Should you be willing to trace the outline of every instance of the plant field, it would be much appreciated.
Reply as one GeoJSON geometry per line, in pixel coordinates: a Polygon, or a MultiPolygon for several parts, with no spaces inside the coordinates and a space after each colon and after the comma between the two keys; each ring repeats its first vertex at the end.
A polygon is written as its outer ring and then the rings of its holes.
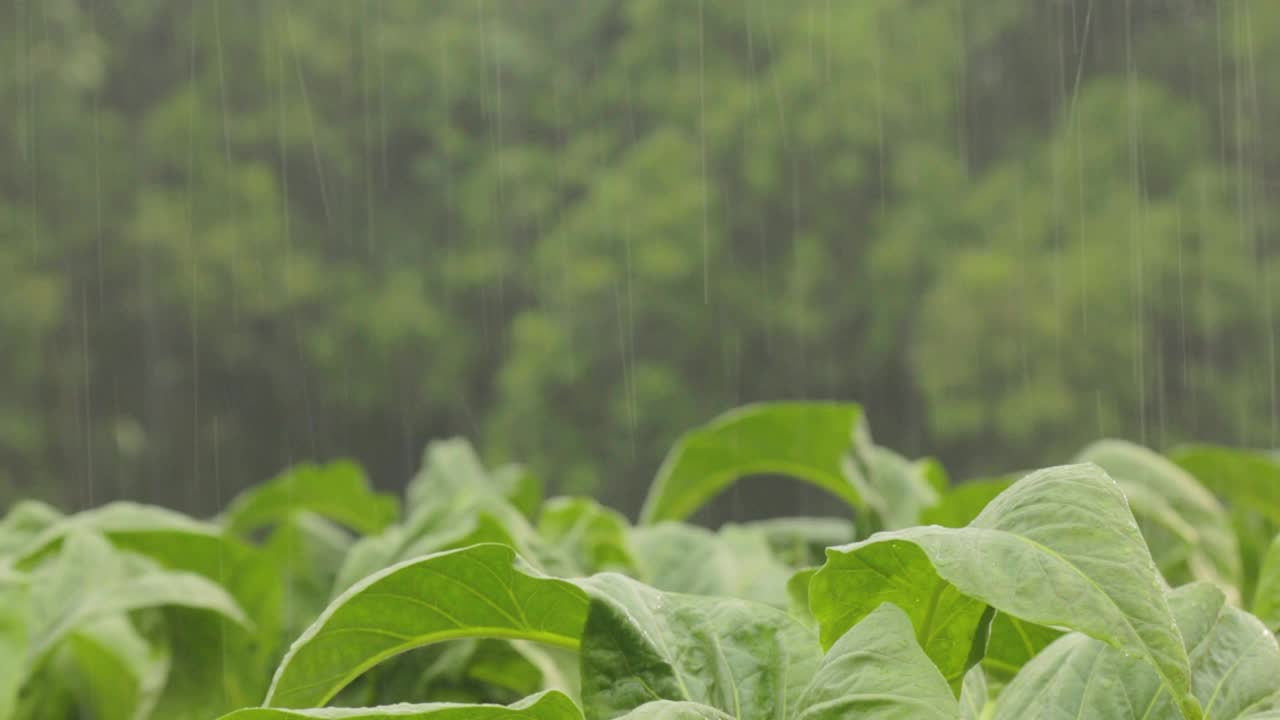
{"type": "Polygon", "coordinates": [[[375,492],[359,467],[345,462],[298,466],[236,498],[214,519],[195,519],[157,507],[118,502],[68,517],[41,503],[19,502],[0,523],[0,720],[281,720],[315,718],[458,720],[574,720],[1097,719],[1280,720],[1280,541],[1280,460],[1268,453],[1207,446],[1180,447],[1165,455],[1119,440],[1097,441],[1065,465],[954,484],[935,460],[910,460],[875,443],[858,405],[783,403],[742,407],[684,435],[659,469],[638,523],[585,497],[544,497],[539,481],[515,466],[487,468],[464,440],[432,443],[402,499],[375,492]],[[780,518],[707,529],[688,522],[702,506],[747,475],[787,476],[828,491],[842,518],[780,518]]]}

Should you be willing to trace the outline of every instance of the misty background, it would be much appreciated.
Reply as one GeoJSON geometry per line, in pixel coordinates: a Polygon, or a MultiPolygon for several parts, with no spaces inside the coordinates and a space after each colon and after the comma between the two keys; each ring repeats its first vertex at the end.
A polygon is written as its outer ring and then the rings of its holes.
{"type": "MultiPolygon", "coordinates": [[[[355,457],[388,490],[410,478],[429,439],[467,436],[490,462],[522,461],[556,492],[587,493],[634,511],[664,453],[681,433],[740,403],[780,398],[861,402],[876,441],[911,456],[938,456],[956,479],[1064,461],[1093,437],[1122,436],[1161,449],[1189,439],[1268,448],[1280,442],[1276,352],[1279,308],[1280,2],[1257,0],[751,0],[509,1],[3,0],[0,4],[0,504],[37,496],[73,509],[126,497],[208,515],[241,489],[301,460],[355,457]]],[[[823,501],[786,487],[741,495],[731,512],[821,511],[823,501]]]]}

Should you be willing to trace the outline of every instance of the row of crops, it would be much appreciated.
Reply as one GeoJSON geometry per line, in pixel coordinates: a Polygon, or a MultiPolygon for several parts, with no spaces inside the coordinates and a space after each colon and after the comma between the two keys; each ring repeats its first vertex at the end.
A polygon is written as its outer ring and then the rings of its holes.
{"type": "Polygon", "coordinates": [[[955,484],[932,459],[910,460],[874,443],[859,406],[787,402],[743,407],[685,435],[665,458],[637,524],[586,497],[544,497],[540,483],[517,466],[486,468],[464,440],[432,443],[402,498],[375,492],[360,469],[348,462],[299,466],[236,497],[215,519],[196,519],[156,507],[119,502],[69,516],[41,503],[19,502],[0,521],[0,720],[284,720],[296,718],[463,720],[896,719],[1280,719],[1280,542],[1280,460],[1267,453],[1195,445],[1164,454],[1111,439],[1086,447],[1068,465],[955,484]],[[686,521],[713,498],[747,475],[782,475],[822,487],[844,518],[782,518],[704,529],[686,521]]]}

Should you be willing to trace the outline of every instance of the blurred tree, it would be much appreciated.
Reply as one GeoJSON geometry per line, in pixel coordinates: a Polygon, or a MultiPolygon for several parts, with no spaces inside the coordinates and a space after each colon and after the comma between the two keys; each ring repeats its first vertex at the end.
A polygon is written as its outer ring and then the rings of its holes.
{"type": "Polygon", "coordinates": [[[1273,210],[1263,201],[1280,152],[1265,132],[1280,86],[1261,69],[1280,49],[1280,13],[1246,0],[1127,3],[939,0],[505,3],[492,1],[311,3],[16,0],[0,10],[0,402],[0,493],[52,496],[75,506],[131,496],[207,513],[245,485],[299,459],[356,455],[388,486],[410,475],[427,438],[461,433],[480,440],[492,460],[525,459],[556,489],[600,492],[631,507],[677,434],[737,403],[772,398],[841,398],[865,402],[878,440],[913,454],[936,450],[962,474],[1060,458],[1100,432],[1162,444],[1189,437],[1267,445],[1276,443],[1273,210]]]}

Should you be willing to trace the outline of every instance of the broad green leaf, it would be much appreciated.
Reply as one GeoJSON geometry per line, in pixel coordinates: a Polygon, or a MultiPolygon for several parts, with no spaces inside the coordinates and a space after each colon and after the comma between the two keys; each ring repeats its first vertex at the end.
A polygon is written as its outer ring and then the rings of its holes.
{"type": "Polygon", "coordinates": [[[339,460],[324,465],[304,464],[292,467],[269,481],[245,491],[232,501],[221,519],[230,533],[243,535],[264,526],[277,524],[296,512],[307,511],[323,516],[364,534],[378,533],[397,519],[400,505],[395,497],[374,492],[362,468],[351,461],[339,460]]]}
{"type": "Polygon", "coordinates": [[[23,676],[28,643],[29,621],[27,616],[29,585],[26,578],[0,567],[0,719],[9,718],[15,707],[17,694],[23,676]]]}
{"type": "Polygon", "coordinates": [[[979,515],[989,502],[1013,484],[1014,478],[998,478],[994,479],[971,481],[955,486],[943,495],[937,504],[922,511],[919,524],[959,528],[966,525],[979,515]]]}
{"type": "Polygon", "coordinates": [[[1187,643],[1193,670],[1193,691],[1203,706],[1206,719],[1225,720],[1241,717],[1276,694],[1280,676],[1280,651],[1275,638],[1257,618],[1227,604],[1218,603],[1219,611],[1208,632],[1194,643],[1187,643]]]}
{"type": "Polygon", "coordinates": [[[1168,580],[1177,586],[1196,579],[1214,582],[1228,593],[1234,593],[1241,577],[1239,548],[1227,512],[1215,497],[1190,474],[1167,459],[1141,446],[1120,440],[1102,440],[1088,446],[1076,457],[1079,462],[1092,462],[1100,466],[1117,482],[1128,497],[1132,511],[1141,526],[1155,560],[1168,580]]]}
{"type": "Polygon", "coordinates": [[[442,703],[404,704],[367,708],[282,709],[272,708],[254,708],[238,710],[223,716],[220,720],[582,720],[582,713],[569,697],[555,691],[549,691],[528,698],[511,706],[483,705],[465,705],[442,703]]]}
{"type": "Polygon", "coordinates": [[[1280,630],[1280,534],[1272,542],[1264,558],[1259,575],[1256,592],[1252,604],[1252,612],[1272,631],[1280,630]]]}
{"type": "Polygon", "coordinates": [[[99,720],[146,720],[159,697],[169,673],[171,657],[168,647],[143,636],[123,614],[104,617],[86,624],[71,635],[63,646],[64,665],[74,665],[68,670],[75,675],[75,686],[82,710],[99,720]]]}
{"type": "Polygon", "coordinates": [[[845,465],[856,441],[869,442],[860,406],[849,404],[805,403],[751,404],[729,412],[682,437],[668,454],[658,472],[640,516],[644,524],[686,518],[734,482],[747,475],[778,474],[791,476],[825,489],[855,508],[865,503],[845,465]]]}
{"type": "Polygon", "coordinates": [[[1135,720],[1139,718],[1169,720],[1185,717],[1173,706],[1157,673],[1140,659],[1128,656],[1103,643],[1077,633],[1072,633],[1057,640],[1028,664],[1006,687],[997,701],[993,720],[1135,720]]]}
{"type": "Polygon", "coordinates": [[[1190,445],[1177,448],[1169,454],[1171,459],[1194,476],[1213,493],[1235,504],[1265,515],[1274,521],[1280,522],[1280,460],[1264,452],[1228,448],[1209,445],[1190,445]]]}
{"type": "Polygon", "coordinates": [[[735,597],[758,601],[783,609],[789,606],[786,585],[793,572],[773,558],[766,540],[761,533],[730,525],[715,533],[699,527],[671,522],[634,528],[630,537],[639,577],[657,589],[690,594],[735,597]]]}
{"type": "Polygon", "coordinates": [[[570,556],[578,566],[590,573],[606,571],[635,573],[635,562],[628,544],[629,523],[621,513],[605,507],[590,498],[557,497],[548,500],[542,508],[538,523],[538,531],[544,539],[559,551],[570,556]]]}
{"type": "MultiPolygon", "coordinates": [[[[1130,720],[1185,717],[1174,705],[1174,694],[1151,666],[1109,646],[1075,632],[1060,639],[1032,661],[1006,688],[999,699],[996,720],[1051,720],[1086,717],[1101,720],[1130,720]]],[[[1203,716],[1210,720],[1233,720],[1254,716],[1274,698],[1280,670],[1280,651],[1273,636],[1252,616],[1227,604],[1221,591],[1209,583],[1196,583],[1171,592],[1170,605],[1184,634],[1192,668],[1194,694],[1203,708],[1203,716]]]]}
{"type": "Polygon", "coordinates": [[[32,577],[32,634],[28,655],[28,665],[33,668],[44,655],[66,636],[83,625],[99,618],[148,607],[181,606],[215,613],[247,628],[253,625],[230,595],[218,585],[196,574],[162,570],[145,561],[131,562],[99,535],[76,529],[68,537],[56,561],[35,571],[32,577]]]}
{"type": "Polygon", "coordinates": [[[1031,623],[1077,630],[1151,662],[1190,707],[1190,679],[1186,652],[1162,590],[1162,583],[1122,493],[1111,479],[1095,465],[1071,465],[1033,472],[996,498],[971,524],[963,528],[922,527],[876,535],[864,542],[830,550],[827,564],[812,578],[811,607],[819,621],[824,644],[830,644],[882,602],[894,602],[911,617],[922,646],[954,686],[980,654],[985,605],[1031,623]]]}
{"type": "Polygon", "coordinates": [[[294,643],[278,667],[264,705],[284,707],[310,707],[323,705],[346,684],[381,661],[411,649],[446,640],[471,637],[525,639],[573,649],[578,645],[588,605],[584,593],[573,584],[542,575],[520,563],[511,547],[496,545],[479,545],[399,563],[365,578],[338,597],[294,643]]]}
{"type": "Polygon", "coordinates": [[[691,701],[714,707],[740,720],[786,720],[822,657],[814,634],[784,612],[744,600],[665,593],[620,575],[604,574],[584,581],[592,601],[581,644],[582,690],[585,713],[591,720],[613,718],[654,700],[691,701]]]}
{"type": "Polygon", "coordinates": [[[151,559],[166,569],[195,573],[223,586],[263,632],[272,632],[278,621],[281,587],[278,568],[267,554],[243,541],[226,535],[221,527],[162,508],[126,502],[117,502],[71,516],[51,527],[25,546],[20,564],[30,568],[57,550],[68,533],[78,530],[100,533],[116,547],[151,559]]]}
{"type": "Polygon", "coordinates": [[[832,646],[801,697],[792,716],[796,720],[841,720],[848,717],[866,720],[957,720],[959,707],[946,680],[916,642],[911,620],[900,608],[886,603],[870,613],[832,646]]]}

